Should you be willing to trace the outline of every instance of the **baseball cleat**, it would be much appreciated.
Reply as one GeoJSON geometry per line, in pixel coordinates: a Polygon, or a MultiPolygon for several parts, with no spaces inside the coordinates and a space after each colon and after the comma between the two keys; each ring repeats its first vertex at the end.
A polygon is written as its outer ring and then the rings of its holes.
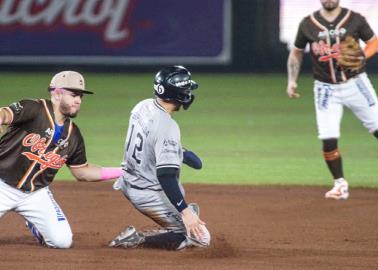
{"type": "Polygon", "coordinates": [[[133,226],[129,226],[122,232],[112,241],[110,242],[109,247],[113,247],[134,248],[138,246],[143,243],[145,238],[144,234],[141,233],[136,231],[136,230],[133,226]]]}
{"type": "Polygon", "coordinates": [[[336,182],[333,188],[325,194],[325,198],[331,198],[337,200],[342,199],[346,200],[349,196],[348,185],[347,181],[343,180],[344,181],[336,182]]]}
{"type": "Polygon", "coordinates": [[[34,237],[41,245],[45,245],[45,244],[44,240],[42,236],[38,230],[33,223],[32,223],[28,221],[27,220],[25,224],[26,226],[31,232],[34,237]]]}
{"type": "Polygon", "coordinates": [[[113,184],[112,186],[114,190],[118,190],[117,191],[121,189],[121,180],[119,179],[117,179],[113,184]]]}

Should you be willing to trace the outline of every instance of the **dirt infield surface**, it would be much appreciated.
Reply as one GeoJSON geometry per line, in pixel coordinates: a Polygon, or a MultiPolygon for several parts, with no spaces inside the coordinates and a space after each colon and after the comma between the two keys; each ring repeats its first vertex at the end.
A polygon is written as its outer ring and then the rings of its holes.
{"type": "Polygon", "coordinates": [[[151,221],[135,211],[121,193],[111,190],[111,183],[84,183],[56,182],[51,188],[69,220],[74,234],[74,248],[67,250],[59,250],[49,249],[39,246],[26,228],[21,217],[11,212],[0,219],[0,269],[52,269],[56,270],[79,269],[205,269],[291,269],[344,269],[378,269],[378,189],[352,189],[351,198],[347,201],[331,201],[323,199],[324,187],[270,187],[185,185],[188,201],[197,201],[201,207],[201,217],[207,224],[212,236],[212,246],[206,250],[193,249],[176,252],[149,250],[129,250],[108,248],[107,243],[130,223],[140,229],[146,229],[154,226],[151,221]]]}

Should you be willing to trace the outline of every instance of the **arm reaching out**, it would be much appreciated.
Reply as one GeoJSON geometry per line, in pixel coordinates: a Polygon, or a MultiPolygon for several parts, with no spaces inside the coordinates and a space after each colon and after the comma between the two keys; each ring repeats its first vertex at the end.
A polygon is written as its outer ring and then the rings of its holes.
{"type": "Polygon", "coordinates": [[[100,167],[92,164],[88,164],[88,165],[84,167],[74,168],[70,168],[70,170],[73,176],[79,181],[91,182],[104,181],[112,179],[115,179],[121,176],[123,172],[121,168],[100,167]]]}

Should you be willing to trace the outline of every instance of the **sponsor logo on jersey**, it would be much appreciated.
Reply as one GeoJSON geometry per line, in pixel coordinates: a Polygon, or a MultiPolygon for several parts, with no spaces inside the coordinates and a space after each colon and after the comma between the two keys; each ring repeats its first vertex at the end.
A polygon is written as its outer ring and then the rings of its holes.
{"type": "Polygon", "coordinates": [[[165,149],[161,152],[164,153],[178,154],[178,151],[176,150],[165,149]]]}
{"type": "Polygon", "coordinates": [[[341,28],[339,29],[333,29],[320,32],[319,31],[318,38],[326,41],[327,37],[334,38],[332,39],[339,37],[339,38],[344,37],[347,31],[345,28],[341,28]]]}
{"type": "Polygon", "coordinates": [[[312,52],[317,56],[321,56],[317,59],[321,62],[326,62],[333,58],[335,58],[339,57],[340,51],[340,45],[336,43],[331,46],[327,43],[322,40],[318,41],[320,42],[313,42],[311,45],[312,52]]]}
{"type": "Polygon", "coordinates": [[[40,136],[39,134],[33,133],[29,134],[23,139],[22,144],[25,147],[30,147],[30,152],[22,152],[22,155],[26,156],[29,160],[34,161],[40,164],[40,168],[43,170],[49,168],[55,169],[59,169],[65,164],[67,156],[66,155],[62,156],[51,151],[46,153],[45,152],[48,146],[46,138],[40,136]]]}
{"type": "Polygon", "coordinates": [[[23,107],[20,103],[21,102],[17,102],[13,103],[8,107],[12,108],[15,113],[18,114],[22,111],[23,107]]]}
{"type": "Polygon", "coordinates": [[[163,141],[163,145],[166,146],[172,145],[170,146],[176,146],[177,144],[177,142],[173,140],[166,139],[163,141]]]}
{"type": "Polygon", "coordinates": [[[54,132],[53,129],[49,128],[47,128],[45,132],[47,137],[49,138],[52,137],[54,132]]]}
{"type": "Polygon", "coordinates": [[[61,139],[59,139],[57,143],[57,145],[61,150],[67,148],[69,144],[69,142],[65,140],[61,139]]]}

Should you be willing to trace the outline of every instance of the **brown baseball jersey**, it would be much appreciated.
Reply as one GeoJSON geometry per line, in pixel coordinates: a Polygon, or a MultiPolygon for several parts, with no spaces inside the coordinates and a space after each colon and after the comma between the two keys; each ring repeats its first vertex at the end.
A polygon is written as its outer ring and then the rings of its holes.
{"type": "Polygon", "coordinates": [[[11,112],[12,118],[11,123],[6,133],[0,140],[0,178],[8,184],[25,192],[31,192],[49,185],[60,168],[65,164],[71,167],[81,167],[87,165],[84,141],[78,127],[68,118],[64,124],[61,138],[56,143],[53,140],[55,130],[53,106],[50,100],[40,100],[24,100],[12,104],[8,107],[2,108],[11,112]]]}
{"type": "Polygon", "coordinates": [[[342,8],[341,12],[334,21],[330,22],[326,20],[321,16],[320,11],[317,11],[303,19],[300,24],[294,45],[299,49],[304,49],[309,42],[312,62],[314,78],[320,81],[330,83],[338,83],[343,82],[365,70],[362,69],[356,72],[348,71],[343,70],[336,65],[336,59],[339,54],[339,45],[347,36],[351,36],[357,40],[367,41],[374,37],[373,31],[363,16],[348,9],[342,8]]]}

